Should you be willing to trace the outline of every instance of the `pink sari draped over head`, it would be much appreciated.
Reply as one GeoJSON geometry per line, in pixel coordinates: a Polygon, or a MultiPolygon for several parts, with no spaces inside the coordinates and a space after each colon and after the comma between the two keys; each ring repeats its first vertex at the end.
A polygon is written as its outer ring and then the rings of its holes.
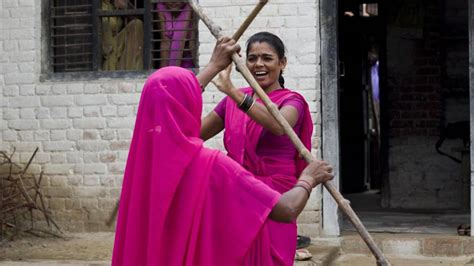
{"type": "Polygon", "coordinates": [[[192,12],[191,7],[186,3],[183,8],[177,16],[173,16],[172,12],[168,10],[164,3],[157,3],[157,10],[163,15],[164,19],[164,33],[171,41],[170,51],[168,60],[170,66],[178,66],[178,59],[181,59],[181,63],[179,66],[186,68],[193,68],[194,64],[192,58],[192,54],[188,51],[183,51],[181,55],[182,50],[186,48],[186,43],[191,39],[192,33],[192,24],[190,20],[192,17],[192,12]]]}
{"type": "Polygon", "coordinates": [[[119,209],[113,254],[112,265],[273,265],[267,224],[269,213],[280,197],[279,193],[254,178],[251,174],[221,152],[205,148],[199,134],[201,123],[202,101],[200,85],[192,72],[179,67],[165,67],[152,74],[145,83],[142,93],[124,177],[119,209]]]}
{"type": "MultiPolygon", "coordinates": [[[[307,165],[303,158],[296,154],[293,160],[286,160],[278,157],[260,156],[257,153],[257,146],[263,130],[262,126],[251,119],[243,112],[238,107],[230,98],[227,98],[225,114],[225,121],[224,144],[229,156],[242,165],[259,179],[277,191],[283,193],[291,189],[295,184],[299,175],[306,165],[307,165]]],[[[272,245],[276,257],[280,257],[284,265],[293,265],[296,248],[297,231],[296,222],[290,224],[273,221],[269,221],[269,233],[272,241],[272,245]]],[[[301,97],[305,105],[303,116],[300,135],[299,136],[304,145],[311,150],[311,138],[313,126],[307,103],[301,95],[288,89],[279,89],[268,94],[269,98],[279,107],[284,101],[290,97],[301,97]]],[[[250,87],[242,89],[244,93],[251,95],[253,90],[250,87]]],[[[261,103],[260,99],[256,100],[261,103]]]]}

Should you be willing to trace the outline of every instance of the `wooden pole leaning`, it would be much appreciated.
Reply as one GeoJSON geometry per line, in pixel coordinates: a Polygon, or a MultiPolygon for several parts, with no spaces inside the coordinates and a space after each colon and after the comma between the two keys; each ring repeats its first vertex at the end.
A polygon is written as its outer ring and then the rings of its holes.
{"type": "MultiPolygon", "coordinates": [[[[269,0],[260,0],[259,2],[252,11],[232,37],[235,41],[238,41],[242,35],[246,30],[248,27],[258,14],[268,1],[269,0]]],[[[106,224],[109,228],[115,222],[119,207],[119,201],[117,201],[107,221],[106,220],[106,224]]],[[[219,32],[220,32],[220,28],[215,30],[219,32]]],[[[203,84],[206,85],[208,84],[203,84]]]]}
{"type": "MultiPolygon", "coordinates": [[[[301,155],[307,162],[311,162],[315,160],[311,153],[304,145],[291,127],[279,111],[277,107],[266,94],[252,75],[242,58],[236,53],[232,55],[232,59],[236,65],[237,68],[265,105],[268,110],[277,121],[283,128],[285,133],[290,139],[301,155]]],[[[341,194],[329,181],[323,184],[338,204],[339,208],[345,213],[351,222],[374,255],[377,261],[377,265],[390,265],[390,264],[384,255],[349,204],[349,203],[341,194]]],[[[222,36],[220,27],[213,22],[203,11],[199,4],[194,0],[190,0],[189,3],[195,12],[201,19],[216,39],[220,38],[222,36]]]]}
{"type": "Polygon", "coordinates": [[[237,42],[245,31],[261,10],[266,4],[269,1],[267,0],[260,0],[259,2],[244,21],[239,28],[234,34],[232,37],[232,39],[233,39],[237,42]]]}
{"type": "Polygon", "coordinates": [[[114,207],[114,208],[109,216],[108,220],[106,221],[106,225],[109,227],[111,227],[114,222],[115,222],[117,215],[119,207],[119,201],[118,199],[114,207]]]}

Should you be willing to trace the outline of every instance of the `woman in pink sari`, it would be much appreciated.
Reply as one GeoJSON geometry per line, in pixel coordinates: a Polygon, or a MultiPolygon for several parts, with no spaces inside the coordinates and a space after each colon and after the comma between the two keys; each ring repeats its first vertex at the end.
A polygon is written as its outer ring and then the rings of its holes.
{"type": "MultiPolygon", "coordinates": [[[[293,187],[306,164],[304,160],[299,155],[294,146],[284,133],[282,128],[265,108],[258,96],[253,93],[250,87],[238,89],[234,87],[229,78],[229,67],[214,84],[227,95],[217,106],[214,110],[203,119],[200,135],[205,141],[225,129],[224,136],[224,144],[229,156],[242,165],[259,179],[280,193],[284,193],[293,187]]],[[[307,103],[301,95],[284,87],[284,80],[282,74],[287,62],[284,44],[276,35],[266,32],[261,32],[252,36],[247,42],[247,66],[259,84],[278,107],[280,112],[293,128],[307,148],[311,150],[311,136],[313,126],[307,103]]],[[[295,257],[297,234],[296,220],[291,223],[283,223],[276,221],[270,221],[268,226],[275,253],[279,255],[286,265],[292,265],[295,257]]]]}
{"type": "Polygon", "coordinates": [[[188,3],[181,2],[163,2],[156,5],[158,20],[158,26],[160,33],[160,67],[169,66],[180,66],[186,68],[194,68],[195,66],[194,61],[196,57],[195,52],[195,41],[196,43],[195,28],[192,10],[188,3]]]}
{"type": "MultiPolygon", "coordinates": [[[[287,223],[294,219],[302,210],[313,187],[332,178],[332,167],[321,161],[316,161],[307,166],[301,174],[299,183],[286,193],[280,194],[260,181],[234,161],[219,151],[205,148],[199,136],[202,108],[201,84],[211,79],[221,67],[231,62],[221,56],[217,65],[212,61],[200,74],[197,79],[191,71],[176,67],[165,67],[152,74],[146,82],[143,89],[125,173],[119,209],[112,265],[282,265],[273,252],[268,227],[269,218],[287,223]]],[[[228,43],[228,38],[217,46],[228,43]]]]}

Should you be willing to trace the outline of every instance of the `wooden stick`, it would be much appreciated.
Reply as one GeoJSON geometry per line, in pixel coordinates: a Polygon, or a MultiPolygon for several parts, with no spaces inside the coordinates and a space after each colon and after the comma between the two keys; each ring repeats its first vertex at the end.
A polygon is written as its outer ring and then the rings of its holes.
{"type": "Polygon", "coordinates": [[[233,39],[237,42],[245,31],[246,31],[248,27],[268,1],[269,0],[260,0],[259,2],[252,11],[246,19],[232,37],[232,39],[233,39]]]}
{"type": "Polygon", "coordinates": [[[30,165],[32,161],[39,149],[39,147],[37,147],[32,155],[29,160],[27,164],[23,170],[22,175],[21,173],[22,177],[26,172],[30,165]]]}
{"type": "MultiPolygon", "coordinates": [[[[283,116],[282,116],[277,107],[266,94],[255,79],[240,56],[236,53],[233,53],[232,58],[238,69],[263,102],[268,110],[277,121],[283,128],[286,133],[299,152],[308,163],[314,161],[315,159],[301,141],[283,116]]],[[[354,226],[369,248],[376,258],[378,265],[390,265],[390,264],[365,228],[360,220],[347,201],[335,187],[329,182],[325,182],[324,185],[354,226]]],[[[202,9],[195,0],[189,0],[190,5],[209,29],[216,39],[221,38],[221,28],[214,23],[210,18],[206,16],[202,9]]]]}
{"type": "MultiPolygon", "coordinates": [[[[38,150],[38,147],[29,160],[27,164],[23,170],[20,166],[19,170],[14,173],[10,171],[7,177],[0,176],[0,185],[2,185],[0,204],[1,204],[0,213],[0,233],[2,236],[9,232],[3,232],[8,221],[13,220],[16,232],[27,232],[20,227],[17,218],[29,212],[31,225],[29,230],[34,229],[34,219],[33,211],[37,210],[44,214],[46,222],[55,226],[58,231],[61,232],[60,228],[51,217],[44,204],[43,196],[41,192],[40,185],[43,175],[42,171],[38,182],[33,174],[32,177],[34,184],[26,186],[29,177],[26,173],[28,168],[31,164],[38,150]],[[42,207],[40,207],[37,201],[38,195],[41,201],[42,207]],[[34,193],[34,197],[29,194],[32,189],[34,193]],[[24,196],[17,200],[16,199],[19,195],[24,196]],[[8,194],[3,193],[6,190],[8,194]],[[8,182],[7,186],[3,185],[8,182]]],[[[0,153],[0,157],[4,156],[4,162],[9,164],[10,170],[14,164],[10,156],[5,153],[0,153]]]]}
{"type": "Polygon", "coordinates": [[[117,201],[112,212],[109,217],[109,218],[106,222],[106,224],[109,228],[112,225],[116,218],[118,212],[119,206],[119,201],[117,201]]]}

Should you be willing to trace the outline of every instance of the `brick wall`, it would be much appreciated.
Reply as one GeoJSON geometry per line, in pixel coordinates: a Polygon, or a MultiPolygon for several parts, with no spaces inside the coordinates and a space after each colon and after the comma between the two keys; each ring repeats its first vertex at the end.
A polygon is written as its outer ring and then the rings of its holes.
{"type": "MultiPolygon", "coordinates": [[[[447,85],[447,77],[453,77],[462,71],[466,74],[467,65],[462,65],[463,60],[467,60],[467,44],[452,50],[452,41],[445,40],[446,31],[450,32],[449,23],[459,23],[465,27],[467,23],[466,14],[455,10],[461,10],[458,1],[437,1],[423,1],[423,27],[398,27],[393,23],[388,26],[388,90],[389,147],[389,173],[390,195],[389,207],[415,209],[462,209],[462,194],[458,192],[463,189],[461,165],[437,153],[435,147],[440,132],[439,126],[444,124],[446,119],[452,119],[462,114],[458,110],[467,110],[460,105],[467,100],[452,101],[446,99],[447,85]]],[[[446,140],[442,146],[443,150],[461,159],[461,153],[453,151],[462,148],[462,142],[458,140],[446,140]]],[[[389,12],[398,12],[395,8],[389,12]]],[[[465,9],[468,4],[462,3],[465,9]]]]}
{"type": "Polygon", "coordinates": [[[469,52],[466,48],[469,42],[468,35],[468,25],[467,21],[468,17],[468,13],[467,2],[460,0],[453,0],[446,3],[445,16],[446,27],[444,29],[444,44],[446,48],[445,56],[445,60],[447,64],[445,77],[443,77],[443,91],[450,96],[468,98],[469,71],[469,52]]]}
{"type": "Polygon", "coordinates": [[[434,1],[424,5],[423,25],[419,27],[414,25],[409,29],[389,24],[389,39],[391,46],[388,51],[388,67],[389,95],[387,103],[389,109],[390,137],[414,136],[434,136],[438,134],[438,128],[441,116],[441,78],[441,68],[440,51],[441,47],[440,36],[442,19],[440,6],[434,1]],[[411,39],[404,36],[409,30],[418,31],[411,39]],[[400,45],[406,49],[395,49],[400,45]]]}
{"type": "MultiPolygon", "coordinates": [[[[47,203],[57,221],[66,231],[93,231],[110,230],[104,223],[120,193],[123,172],[128,152],[138,102],[144,79],[117,79],[105,78],[85,80],[39,81],[42,70],[42,59],[46,57],[41,48],[43,43],[41,13],[43,1],[27,0],[2,0],[0,4],[0,89],[1,99],[0,150],[11,151],[16,148],[14,160],[25,164],[37,146],[40,150],[29,170],[34,174],[44,170],[43,191],[47,198],[47,203]]],[[[288,5],[286,1],[271,1],[262,11],[242,40],[246,40],[251,33],[262,30],[267,30],[280,35],[287,45],[289,66],[285,72],[287,87],[298,89],[310,103],[314,121],[318,121],[320,93],[318,18],[318,5],[313,1],[297,0],[288,5]]],[[[209,15],[230,34],[240,25],[257,1],[203,1],[201,3],[209,15]]],[[[316,192],[300,220],[301,228],[307,234],[316,235],[320,212],[320,194],[316,192]]],[[[206,64],[215,42],[205,27],[200,23],[200,37],[199,62],[206,64]]],[[[223,96],[211,87],[203,95],[205,100],[204,113],[208,113],[223,96]]],[[[206,146],[222,148],[221,135],[207,142],[206,146]]],[[[244,81],[236,75],[236,85],[243,85],[244,81]]],[[[320,132],[318,123],[316,132],[320,132]]]]}

